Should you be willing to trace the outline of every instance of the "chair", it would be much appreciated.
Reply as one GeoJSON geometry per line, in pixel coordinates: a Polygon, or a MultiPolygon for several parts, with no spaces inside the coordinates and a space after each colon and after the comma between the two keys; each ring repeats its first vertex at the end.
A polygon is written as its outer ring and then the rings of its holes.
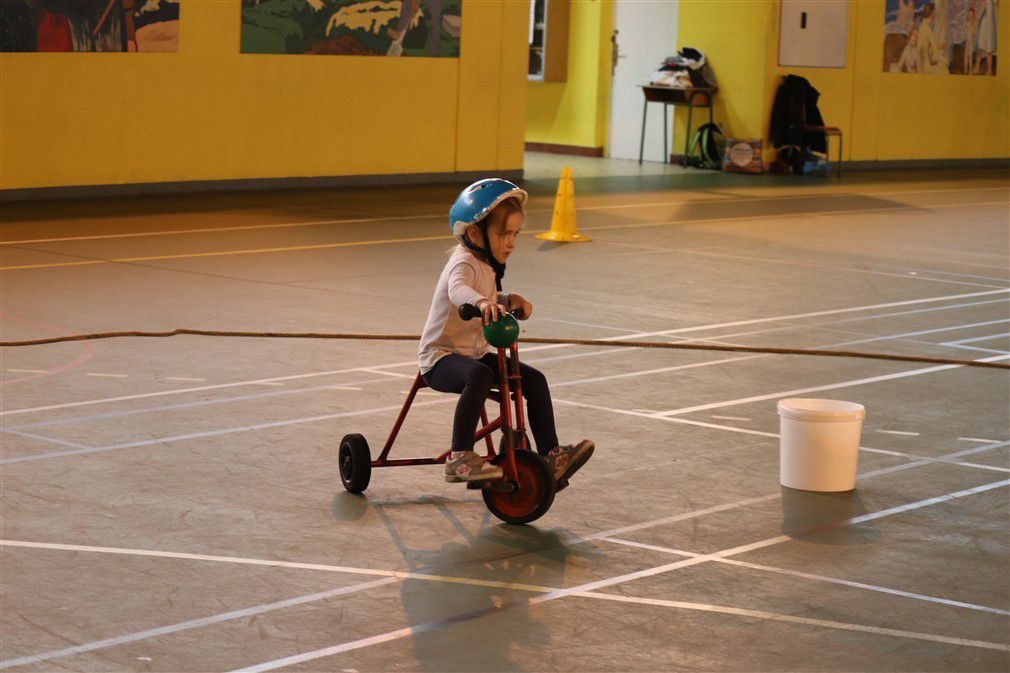
{"type": "Polygon", "coordinates": [[[826,150],[827,159],[830,163],[830,141],[827,139],[833,136],[838,138],[838,149],[837,171],[838,177],[841,177],[841,166],[843,154],[843,134],[840,128],[834,127],[811,125],[804,125],[803,128],[804,133],[821,133],[826,136],[826,140],[827,152],[826,150]]]}

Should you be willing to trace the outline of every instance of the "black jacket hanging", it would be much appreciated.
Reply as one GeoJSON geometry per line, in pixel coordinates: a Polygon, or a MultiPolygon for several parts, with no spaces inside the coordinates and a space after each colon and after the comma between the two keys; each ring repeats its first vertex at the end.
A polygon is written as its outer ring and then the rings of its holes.
{"type": "Polygon", "coordinates": [[[804,126],[824,126],[824,122],[817,105],[819,93],[805,78],[788,74],[778,88],[773,106],[771,118],[770,137],[774,147],[793,145],[811,149],[818,152],[827,152],[826,136],[821,132],[803,132],[804,126]]]}

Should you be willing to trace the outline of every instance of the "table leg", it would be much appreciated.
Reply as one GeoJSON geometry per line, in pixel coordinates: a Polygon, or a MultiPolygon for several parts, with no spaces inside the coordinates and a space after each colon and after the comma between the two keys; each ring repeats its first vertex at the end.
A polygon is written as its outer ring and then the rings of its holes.
{"type": "Polygon", "coordinates": [[[688,166],[688,155],[691,138],[691,128],[693,113],[693,97],[689,100],[688,107],[688,114],[685,141],[685,149],[681,164],[684,168],[688,166]]]}
{"type": "Polygon", "coordinates": [[[842,172],[843,149],[843,136],[839,134],[839,152],[837,173],[839,178],[841,178],[842,172]]]}
{"type": "Polygon", "coordinates": [[[645,134],[646,130],[646,120],[648,105],[648,100],[643,101],[643,113],[641,130],[640,143],[639,164],[642,164],[643,160],[645,134]]]}
{"type": "Polygon", "coordinates": [[[668,124],[669,114],[668,110],[669,106],[666,102],[663,103],[664,127],[663,125],[664,133],[663,162],[665,164],[669,162],[669,147],[670,147],[668,139],[668,124]]]}

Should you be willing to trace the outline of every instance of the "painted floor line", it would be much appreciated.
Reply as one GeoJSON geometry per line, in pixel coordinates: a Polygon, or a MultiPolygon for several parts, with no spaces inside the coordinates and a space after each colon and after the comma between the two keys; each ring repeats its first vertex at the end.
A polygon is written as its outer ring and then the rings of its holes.
{"type": "Polygon", "coordinates": [[[41,374],[45,374],[49,373],[48,370],[24,369],[14,369],[13,368],[5,370],[12,373],[24,373],[41,374]]]}
{"type": "MultiPolygon", "coordinates": [[[[680,561],[559,590],[490,610],[481,610],[446,619],[428,622],[349,642],[237,669],[231,673],[260,673],[396,640],[421,633],[442,628],[449,625],[482,617],[494,611],[529,606],[581,594],[643,578],[657,575],[709,561],[707,556],[680,561]]],[[[924,639],[958,645],[991,649],[1010,650],[1005,644],[972,641],[931,634],[923,634],[868,626],[845,624],[846,628],[902,638],[924,639]]],[[[921,508],[937,503],[978,493],[1010,484],[1009,480],[993,483],[913,503],[881,513],[875,518],[921,508]]],[[[785,535],[724,550],[708,556],[724,558],[793,540],[785,535]]],[[[818,620],[763,613],[799,623],[840,628],[841,623],[831,623],[818,620]]],[[[713,611],[755,618],[761,613],[720,606],[707,606],[713,611]]],[[[698,609],[706,606],[668,601],[665,606],[698,609]]],[[[839,527],[871,520],[865,517],[856,517],[839,523],[839,527]]],[[[608,597],[620,595],[600,594],[608,597]]]]}
{"type": "MultiPolygon", "coordinates": [[[[311,392],[332,387],[328,384],[323,386],[315,386],[276,393],[258,393],[253,395],[239,396],[174,405],[164,405],[137,410],[122,412],[112,412],[105,414],[96,414],[67,420],[45,421],[13,427],[21,429],[54,425],[59,425],[103,418],[107,418],[172,409],[178,409],[204,405],[223,404],[235,401],[276,395],[300,394],[304,392],[311,392]]],[[[620,347],[567,355],[525,359],[526,362],[533,364],[541,362],[547,362],[597,356],[622,351],[620,347]]],[[[911,312],[916,313],[924,311],[931,311],[992,303],[1002,303],[1006,300],[985,301],[966,304],[959,304],[947,307],[937,307],[926,309],[915,309],[911,312]]],[[[723,335],[723,337],[746,335],[785,329],[795,329],[794,325],[761,330],[753,330],[732,335],[723,335]]],[[[892,335],[881,337],[874,337],[869,340],[878,340],[898,337],[903,335],[892,335]]],[[[853,320],[865,320],[871,318],[863,316],[836,322],[849,322],[853,320]]],[[[940,328],[944,331],[960,327],[960,326],[940,328]]],[[[907,312],[885,314],[888,316],[901,315],[907,312]]],[[[524,349],[526,352],[535,351],[537,347],[524,349]]],[[[693,340],[688,337],[675,336],[674,338],[693,340]]],[[[640,350],[636,348],[627,348],[622,350],[624,351],[640,350]]],[[[398,366],[402,364],[414,364],[408,362],[385,366],[398,366]]],[[[366,380],[361,383],[372,383],[377,381],[371,380],[366,380]]],[[[756,358],[768,356],[759,355],[755,356],[743,356],[756,358]]],[[[404,378],[406,375],[397,375],[392,378],[404,378]]],[[[377,366],[369,370],[378,373],[377,366]]],[[[817,323],[821,325],[834,323],[817,323]]],[[[387,371],[381,374],[388,375],[387,371]]],[[[848,343],[861,343],[857,341],[848,343]]],[[[196,388],[200,390],[205,388],[196,388]]]]}
{"type": "MultiPolygon", "coordinates": [[[[997,294],[1010,294],[1010,290],[990,290],[963,294],[937,296],[927,298],[820,311],[719,323],[651,332],[642,332],[616,337],[617,340],[631,340],[649,337],[753,324],[757,324],[792,319],[870,310],[985,296],[997,294]]],[[[29,408],[0,411],[0,416],[26,413],[158,396],[180,394],[252,384],[261,381],[271,381],[292,380],[374,369],[380,369],[416,365],[416,358],[395,363],[337,370],[333,370],[221,384],[98,399],[29,408]]],[[[526,348],[524,352],[531,352],[535,350],[548,350],[555,347],[526,348]]]]}
{"type": "Polygon", "coordinates": [[[753,420],[748,417],[730,416],[714,415],[709,416],[714,419],[725,420],[738,421],[745,422],[753,420]]]}
{"type": "MultiPolygon", "coordinates": [[[[20,541],[0,540],[0,546],[5,546],[69,551],[76,552],[85,551],[101,553],[134,555],[220,562],[227,562],[309,569],[372,575],[399,572],[318,564],[311,564],[281,561],[146,550],[20,541]]],[[[780,498],[779,492],[765,496],[757,497],[648,521],[573,539],[565,544],[576,544],[699,517],[780,498]]],[[[907,469],[925,462],[887,468],[862,475],[860,479],[907,469]]],[[[411,578],[455,582],[458,578],[416,574],[409,574],[411,578]]],[[[507,587],[535,591],[543,590],[554,591],[553,588],[508,584],[507,587]]],[[[141,639],[140,634],[130,634],[114,639],[108,639],[97,642],[102,643],[128,638],[128,642],[141,639]]],[[[950,454],[954,456],[980,452],[994,447],[979,447],[950,454]]],[[[212,623],[232,618],[230,613],[204,618],[212,623]]],[[[94,649],[93,644],[78,646],[94,649]]],[[[173,629],[176,625],[169,625],[161,629],[173,629]]],[[[270,606],[258,606],[250,609],[265,608],[270,606]]],[[[306,596],[290,600],[301,600],[306,596]]],[[[182,622],[186,625],[193,622],[182,622]]]]}
{"type": "MultiPolygon", "coordinates": [[[[385,239],[267,248],[239,249],[220,251],[187,253],[93,260],[73,262],[58,262],[38,264],[0,266],[0,271],[8,271],[103,264],[131,263],[152,261],[266,254],[286,252],[297,252],[354,247],[448,240],[445,234],[436,236],[385,239]]],[[[869,214],[907,210],[932,210],[951,207],[964,208],[964,204],[939,204],[926,207],[906,205],[875,209],[846,209],[796,213],[719,218],[699,218],[643,223],[582,227],[587,231],[598,231],[691,224],[701,224],[761,220],[773,217],[777,219],[816,216],[849,215],[869,214]]],[[[975,202],[971,206],[1006,205],[1006,201],[975,202]]],[[[939,282],[979,285],[962,281],[943,281],[931,278],[939,282]]],[[[533,234],[541,230],[530,230],[533,234]]]]}
{"type": "MultiPolygon", "coordinates": [[[[430,214],[320,220],[256,225],[243,225],[220,227],[112,234],[0,241],[0,246],[24,244],[158,236],[235,231],[320,226],[340,224],[370,223],[387,221],[444,218],[444,213],[430,214]]],[[[851,197],[852,193],[823,192],[819,193],[769,197],[736,197],[691,199],[652,203],[638,203],[591,206],[582,206],[580,210],[588,211],[656,207],[691,204],[704,205],[724,203],[763,202],[830,197],[851,197]]],[[[871,196],[906,194],[930,194],[955,192],[1006,191],[1004,187],[980,187],[968,189],[961,188],[930,190],[909,190],[857,193],[857,195],[871,196]]],[[[528,213],[552,212],[552,209],[527,209],[528,213]]]]}
{"type": "MultiPolygon", "coordinates": [[[[998,333],[1000,334],[995,334],[946,342],[940,345],[959,345],[1001,338],[1010,336],[1010,333],[998,333]]],[[[1010,322],[1010,321],[1006,320],[996,322],[1010,322]]]]}
{"type": "MultiPolygon", "coordinates": [[[[4,465],[71,456],[106,452],[119,449],[140,447],[245,432],[284,427],[298,424],[358,416],[387,411],[399,411],[402,407],[402,403],[392,406],[382,407],[280,421],[201,432],[184,434],[152,439],[129,442],[100,447],[84,447],[74,450],[37,454],[0,459],[0,465],[4,465]]],[[[425,402],[415,402],[413,407],[421,407],[453,401],[453,397],[425,402]]],[[[5,430],[2,432],[17,432],[5,430]]]]}
{"type": "Polygon", "coordinates": [[[649,605],[715,613],[744,617],[865,633],[969,647],[1002,651],[1010,651],[1010,646],[999,643],[951,637],[941,635],[866,625],[803,617],[770,612],[707,604],[591,592],[580,592],[577,596],[642,605],[649,605]]]}
{"type": "Polygon", "coordinates": [[[86,372],[85,375],[95,377],[120,378],[126,378],[129,376],[125,374],[112,373],[90,372],[86,372]]]}
{"type": "MultiPolygon", "coordinates": [[[[711,560],[718,563],[778,574],[873,591],[929,602],[1005,616],[1010,616],[1010,611],[1002,609],[906,591],[828,576],[797,571],[743,561],[731,558],[715,558],[711,560]]],[[[611,543],[656,551],[684,557],[700,557],[706,555],[693,552],[636,542],[613,537],[601,538],[611,543]]]]}
{"type": "Polygon", "coordinates": [[[920,436],[920,433],[916,432],[902,431],[879,429],[876,432],[895,435],[904,436],[920,436]]]}
{"type": "Polygon", "coordinates": [[[271,611],[346,595],[397,582],[398,578],[390,577],[327,591],[315,593],[248,608],[236,610],[220,614],[106,639],[58,650],[53,650],[35,655],[0,661],[0,670],[14,667],[43,662],[148,639],[212,625],[221,622],[249,617],[271,611]]]}
{"type": "Polygon", "coordinates": [[[169,410],[173,411],[253,400],[262,400],[303,394],[334,389],[339,390],[361,391],[357,384],[388,383],[393,379],[378,378],[352,381],[347,384],[327,384],[300,388],[233,396],[221,399],[202,400],[171,405],[164,405],[76,417],[22,424],[8,427],[16,430],[69,425],[91,421],[126,417],[169,410]]]}
{"type": "Polygon", "coordinates": [[[1010,354],[1010,352],[1004,350],[965,345],[955,344],[941,344],[947,347],[978,352],[998,354],[1010,354]]]}
{"type": "MultiPolygon", "coordinates": [[[[364,371],[369,368],[356,367],[343,369],[323,371],[269,378],[203,386],[183,388],[171,390],[103,398],[67,403],[3,411],[0,411],[0,416],[12,415],[106,403],[165,396],[252,385],[265,381],[285,381],[312,378],[364,371]]],[[[374,370],[379,366],[383,367],[404,366],[410,364],[414,364],[417,360],[411,360],[398,363],[387,364],[369,367],[374,370]]]]}
{"type": "MultiPolygon", "coordinates": [[[[674,416],[693,412],[739,405],[754,402],[787,397],[814,392],[852,387],[866,384],[915,376],[951,369],[960,368],[964,365],[941,365],[932,367],[923,368],[890,374],[851,380],[835,383],[790,390],[755,396],[674,409],[660,412],[659,416],[674,416]]],[[[1010,359],[1009,355],[999,355],[975,360],[981,362],[991,362],[1010,359]]]]}
{"type": "MultiPolygon", "coordinates": [[[[735,259],[769,264],[804,267],[845,272],[904,278],[912,278],[925,281],[981,287],[999,288],[1006,285],[934,277],[913,272],[898,272],[878,269],[821,264],[814,262],[804,262],[788,259],[762,257],[694,248],[675,248],[656,246],[648,246],[646,251],[627,253],[619,253],[615,256],[623,257],[661,253],[668,254],[677,253],[700,256],[735,259]]],[[[624,247],[646,247],[633,244],[599,241],[606,244],[624,247]]],[[[985,277],[990,280],[1004,282],[1003,279],[985,277]]],[[[593,227],[584,228],[591,231],[593,227]]]]}
{"type": "Polygon", "coordinates": [[[956,438],[961,441],[977,442],[982,443],[994,443],[999,440],[993,440],[981,438],[963,437],[956,438]]]}
{"type": "MultiPolygon", "coordinates": [[[[93,451],[94,447],[85,446],[81,444],[46,436],[21,431],[7,428],[5,428],[1,431],[6,434],[10,434],[48,443],[69,447],[80,451],[89,452],[93,451]]],[[[16,461],[19,458],[1,459],[0,464],[8,460],[16,461]]]]}
{"type": "MultiPolygon", "coordinates": [[[[555,403],[620,414],[634,416],[647,419],[721,430],[737,433],[777,439],[781,436],[776,433],[682,418],[662,416],[655,413],[641,410],[628,410],[563,399],[553,398],[555,403]]],[[[1009,468],[951,460],[944,457],[931,457],[891,450],[886,450],[863,446],[859,446],[860,451],[895,456],[925,463],[943,463],[998,472],[1010,472],[1009,468]]],[[[984,448],[995,448],[1009,443],[993,441],[993,446],[984,448]]]]}

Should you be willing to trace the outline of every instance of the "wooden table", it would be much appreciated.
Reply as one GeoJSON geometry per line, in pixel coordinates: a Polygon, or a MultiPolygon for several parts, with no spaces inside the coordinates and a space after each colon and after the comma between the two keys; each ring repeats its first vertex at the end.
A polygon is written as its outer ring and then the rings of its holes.
{"type": "Polygon", "coordinates": [[[648,104],[652,102],[663,103],[664,123],[664,163],[669,163],[671,143],[668,139],[668,105],[688,107],[688,116],[684,152],[681,165],[686,165],[691,137],[691,127],[694,108],[707,108],[709,112],[709,124],[713,121],[712,101],[717,88],[678,88],[644,85],[639,85],[644,95],[643,117],[641,130],[639,164],[643,162],[646,123],[648,104]]]}

